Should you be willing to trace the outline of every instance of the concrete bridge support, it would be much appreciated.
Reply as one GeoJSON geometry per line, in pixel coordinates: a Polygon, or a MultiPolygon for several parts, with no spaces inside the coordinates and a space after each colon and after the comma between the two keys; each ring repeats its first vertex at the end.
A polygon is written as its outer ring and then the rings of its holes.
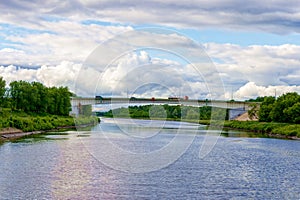
{"type": "Polygon", "coordinates": [[[164,99],[158,99],[150,98],[152,99],[144,98],[132,98],[134,97],[128,98],[104,98],[100,96],[96,96],[95,98],[81,97],[75,97],[71,98],[71,102],[72,108],[70,114],[77,116],[80,110],[80,106],[86,105],[117,104],[122,104],[126,105],[133,104],[131,105],[140,104],[172,104],[176,105],[197,106],[209,106],[229,109],[229,119],[232,120],[248,111],[250,107],[251,102],[233,101],[208,100],[202,100],[180,99],[176,100],[164,99]]]}
{"type": "Polygon", "coordinates": [[[248,111],[243,108],[238,108],[236,109],[229,109],[229,120],[233,120],[235,119],[239,116],[247,112],[248,111]]]}

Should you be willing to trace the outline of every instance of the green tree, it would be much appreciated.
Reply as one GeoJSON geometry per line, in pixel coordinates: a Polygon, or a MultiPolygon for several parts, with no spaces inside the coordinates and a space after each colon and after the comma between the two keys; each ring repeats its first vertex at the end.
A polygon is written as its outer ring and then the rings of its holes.
{"type": "Polygon", "coordinates": [[[199,120],[199,111],[198,113],[195,109],[191,109],[189,110],[188,111],[186,117],[186,119],[190,119],[199,120]]]}
{"type": "Polygon", "coordinates": [[[271,112],[273,108],[273,104],[275,103],[275,97],[274,97],[268,96],[270,97],[265,97],[263,102],[262,103],[260,107],[260,109],[258,113],[259,121],[263,121],[268,122],[272,121],[272,119],[270,115],[270,111],[271,112]]]}
{"type": "Polygon", "coordinates": [[[4,77],[0,77],[0,106],[2,106],[4,102],[4,97],[6,90],[5,85],[6,87],[6,83],[4,79],[2,78],[4,77]]]}
{"type": "Polygon", "coordinates": [[[14,110],[21,110],[27,112],[46,113],[60,115],[68,115],[71,108],[70,98],[72,94],[67,87],[58,87],[60,88],[55,87],[47,88],[43,84],[36,82],[31,83],[23,81],[15,81],[10,83],[10,87],[9,92],[11,99],[11,108],[14,110]]]}
{"type": "Polygon", "coordinates": [[[255,99],[251,99],[245,101],[247,102],[263,102],[266,97],[267,96],[263,97],[258,97],[255,99]]]}
{"type": "Polygon", "coordinates": [[[38,82],[34,82],[30,85],[32,85],[32,92],[35,96],[32,103],[34,104],[32,108],[33,113],[34,112],[45,113],[47,112],[47,108],[49,103],[48,96],[48,88],[47,88],[42,84],[38,82]]]}
{"type": "Polygon", "coordinates": [[[291,122],[293,121],[287,113],[289,108],[295,106],[293,105],[299,102],[300,102],[300,96],[295,92],[291,93],[287,93],[279,97],[274,104],[273,107],[272,111],[270,112],[270,116],[272,120],[272,121],[279,122],[291,122]]]}
{"type": "Polygon", "coordinates": [[[252,103],[249,105],[250,109],[248,111],[248,115],[251,120],[259,118],[258,117],[259,107],[257,103],[252,103]]]}
{"type": "Polygon", "coordinates": [[[292,106],[286,109],[285,108],[283,112],[284,114],[289,120],[290,118],[290,122],[295,123],[300,123],[300,102],[298,102],[296,103],[292,106]]]}
{"type": "Polygon", "coordinates": [[[158,118],[166,118],[167,116],[166,112],[163,106],[157,105],[152,105],[149,109],[149,117],[153,119],[158,118]]]}

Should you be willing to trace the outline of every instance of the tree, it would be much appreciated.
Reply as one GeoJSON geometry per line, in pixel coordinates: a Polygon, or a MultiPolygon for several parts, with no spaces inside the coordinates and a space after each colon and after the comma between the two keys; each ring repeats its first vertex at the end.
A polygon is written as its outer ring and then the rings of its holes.
{"type": "Polygon", "coordinates": [[[12,102],[11,106],[12,110],[14,110],[18,109],[20,101],[21,101],[21,95],[20,86],[20,82],[16,81],[14,81],[10,83],[10,91],[9,89],[10,96],[12,100],[12,102]]]}
{"type": "Polygon", "coordinates": [[[6,83],[4,79],[2,78],[4,77],[0,77],[0,106],[2,106],[4,102],[4,97],[6,90],[5,85],[6,87],[6,83]]]}
{"type": "Polygon", "coordinates": [[[293,121],[287,113],[288,113],[287,110],[295,104],[299,102],[300,102],[300,96],[295,92],[291,93],[287,93],[279,97],[274,104],[273,107],[272,111],[270,112],[270,116],[272,120],[272,121],[281,122],[291,122],[293,121]]]}
{"type": "Polygon", "coordinates": [[[12,103],[10,107],[14,110],[21,110],[27,112],[46,113],[60,115],[68,115],[71,108],[70,98],[72,94],[67,87],[58,87],[60,88],[55,87],[47,88],[43,84],[36,82],[31,83],[23,81],[14,81],[10,83],[10,95],[12,103]]]}
{"type": "Polygon", "coordinates": [[[152,105],[149,109],[149,117],[152,119],[159,118],[163,118],[164,120],[167,116],[166,111],[163,106],[157,105],[152,105]]]}
{"type": "Polygon", "coordinates": [[[260,109],[258,113],[259,121],[263,121],[268,122],[272,121],[272,119],[270,115],[271,110],[272,112],[273,105],[275,101],[275,97],[268,96],[270,97],[265,97],[263,102],[262,103],[260,107],[260,109]]]}
{"type": "Polygon", "coordinates": [[[35,96],[34,100],[34,104],[33,108],[32,108],[34,112],[46,113],[47,112],[47,108],[49,103],[48,94],[48,88],[47,88],[42,84],[38,82],[34,82],[30,85],[32,85],[32,91],[35,96]]]}
{"type": "Polygon", "coordinates": [[[300,102],[298,102],[296,103],[292,106],[286,109],[284,109],[284,115],[286,115],[291,122],[296,123],[300,123],[300,102]]]}
{"type": "Polygon", "coordinates": [[[266,97],[267,96],[263,97],[258,97],[255,99],[251,99],[245,101],[247,102],[263,102],[266,97]]]}
{"type": "Polygon", "coordinates": [[[268,122],[271,121],[277,122],[292,123],[300,123],[300,96],[297,92],[293,92],[291,93],[287,93],[279,97],[277,100],[273,97],[265,97],[265,98],[260,107],[259,114],[259,120],[268,122]]]}
{"type": "Polygon", "coordinates": [[[249,105],[250,109],[248,111],[248,115],[251,120],[256,119],[258,118],[258,114],[259,108],[257,103],[252,103],[249,105]]]}

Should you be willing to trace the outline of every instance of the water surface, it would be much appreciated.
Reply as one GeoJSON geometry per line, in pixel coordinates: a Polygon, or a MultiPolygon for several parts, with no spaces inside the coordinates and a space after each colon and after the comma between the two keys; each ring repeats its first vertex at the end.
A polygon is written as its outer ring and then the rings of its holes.
{"type": "MultiPolygon", "coordinates": [[[[0,146],[0,199],[300,199],[300,142],[298,141],[263,138],[231,137],[220,137],[211,152],[203,159],[199,159],[199,151],[206,136],[205,127],[187,123],[173,122],[154,122],[142,120],[136,120],[132,121],[124,120],[116,122],[105,118],[99,126],[94,127],[92,132],[84,131],[80,132],[70,131],[63,135],[52,134],[34,138],[26,138],[13,143],[6,143],[0,146]],[[98,157],[99,149],[103,149],[103,145],[107,145],[107,140],[125,151],[140,154],[145,154],[160,150],[168,145],[179,134],[183,143],[192,139],[192,143],[179,159],[162,169],[145,173],[132,173],[116,170],[111,166],[104,165],[98,157]]],[[[122,159],[116,157],[115,152],[106,151],[105,156],[114,158],[117,164],[122,159]]],[[[234,135],[233,131],[228,135],[234,135]]],[[[149,163],[150,166],[156,163],[149,163]]]]}

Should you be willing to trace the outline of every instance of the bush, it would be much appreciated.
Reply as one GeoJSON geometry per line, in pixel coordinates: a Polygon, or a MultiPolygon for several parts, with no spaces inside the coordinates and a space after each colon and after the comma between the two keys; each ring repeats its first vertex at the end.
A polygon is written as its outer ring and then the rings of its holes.
{"type": "Polygon", "coordinates": [[[285,125],[287,126],[283,126],[276,128],[273,130],[272,131],[273,134],[277,134],[289,136],[300,136],[300,125],[285,125]]]}

